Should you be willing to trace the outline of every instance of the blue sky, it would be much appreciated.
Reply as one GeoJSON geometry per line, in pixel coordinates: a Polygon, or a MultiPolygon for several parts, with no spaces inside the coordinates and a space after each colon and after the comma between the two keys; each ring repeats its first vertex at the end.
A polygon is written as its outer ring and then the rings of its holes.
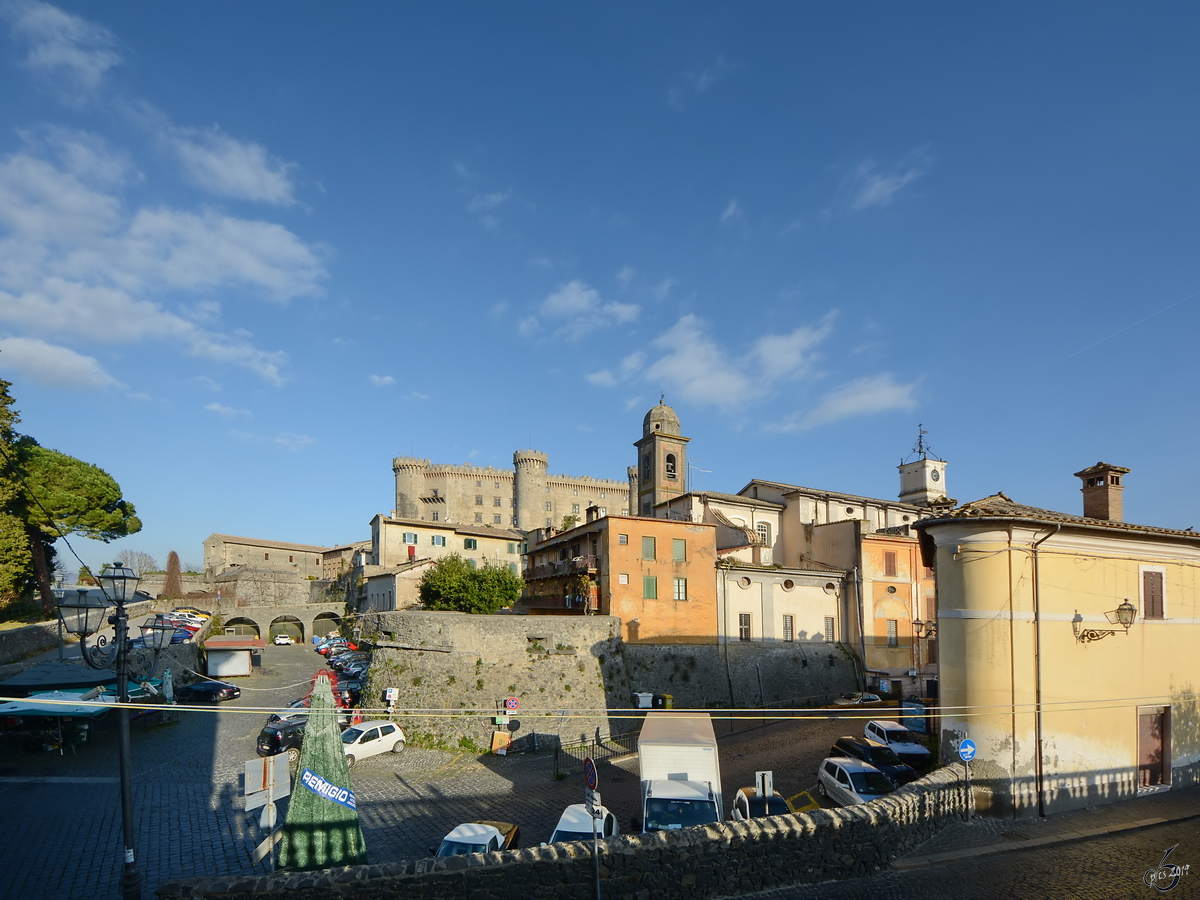
{"type": "Polygon", "coordinates": [[[883,497],[897,494],[896,467],[924,422],[934,451],[949,461],[950,494],[964,501],[1002,490],[1021,502],[1079,512],[1077,470],[1101,460],[1127,466],[1126,518],[1169,527],[1200,526],[1195,343],[1200,324],[1200,58],[1195,4],[705,3],[603,4],[32,3],[0,2],[0,373],[11,382],[25,433],[113,473],[145,522],[145,531],[112,546],[76,542],[89,563],[125,547],[200,562],[202,539],[214,531],[325,545],[366,538],[370,517],[393,508],[392,456],[509,467],[512,451],[529,446],[549,452],[551,471],[623,478],[646,410],[664,390],[690,437],[695,487],[733,492],[755,477],[883,497]]]}

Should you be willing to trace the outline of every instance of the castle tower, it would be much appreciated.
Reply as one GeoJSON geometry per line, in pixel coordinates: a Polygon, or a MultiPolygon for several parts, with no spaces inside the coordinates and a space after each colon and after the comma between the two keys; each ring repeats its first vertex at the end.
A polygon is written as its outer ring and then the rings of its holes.
{"type": "Polygon", "coordinates": [[[542,452],[533,450],[520,450],[513,453],[514,469],[514,488],[516,528],[527,531],[540,527],[545,518],[544,513],[546,478],[548,467],[548,455],[542,452]]]}
{"type": "Polygon", "coordinates": [[[637,515],[639,507],[638,474],[639,466],[631,466],[627,468],[627,474],[629,490],[627,508],[626,512],[630,515],[637,515]]]}
{"type": "MultiPolygon", "coordinates": [[[[680,436],[680,425],[677,413],[660,399],[660,403],[649,411],[644,418],[642,439],[635,443],[638,450],[638,467],[636,477],[637,497],[630,497],[630,513],[636,515],[653,516],[656,505],[687,493],[687,473],[686,444],[691,439],[680,436]]],[[[635,482],[631,477],[631,490],[635,482]]]]}
{"type": "Polygon", "coordinates": [[[398,457],[393,459],[393,470],[395,477],[395,515],[399,518],[418,520],[422,517],[419,499],[424,490],[426,472],[431,464],[428,460],[414,458],[398,457]]]}
{"type": "Polygon", "coordinates": [[[945,480],[946,462],[934,456],[924,439],[926,432],[919,427],[918,441],[908,461],[903,461],[898,468],[900,473],[901,487],[898,499],[902,502],[919,506],[930,506],[948,496],[945,480]]]}

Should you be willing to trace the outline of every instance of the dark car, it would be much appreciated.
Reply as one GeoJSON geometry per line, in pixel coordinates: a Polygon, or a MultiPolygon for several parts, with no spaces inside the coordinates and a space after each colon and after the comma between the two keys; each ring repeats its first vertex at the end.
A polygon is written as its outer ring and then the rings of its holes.
{"type": "Polygon", "coordinates": [[[918,777],[916,772],[911,766],[904,764],[892,749],[873,740],[851,736],[843,736],[837,740],[831,749],[829,757],[845,756],[861,760],[869,763],[884,774],[898,787],[913,781],[918,777]]]}
{"type": "Polygon", "coordinates": [[[298,762],[307,719],[300,718],[281,721],[266,725],[262,730],[258,738],[256,750],[258,755],[263,757],[275,755],[279,753],[287,753],[289,761],[293,763],[298,762]]]}
{"type": "Polygon", "coordinates": [[[232,684],[216,681],[201,681],[194,684],[175,689],[175,697],[178,702],[185,705],[190,705],[208,703],[214,704],[239,697],[241,692],[239,687],[232,684]]]}

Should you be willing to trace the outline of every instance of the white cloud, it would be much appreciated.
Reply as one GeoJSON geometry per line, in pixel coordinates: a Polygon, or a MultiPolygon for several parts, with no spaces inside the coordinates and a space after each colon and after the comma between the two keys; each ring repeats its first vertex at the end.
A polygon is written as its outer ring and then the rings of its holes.
{"type": "Polygon", "coordinates": [[[424,401],[429,399],[428,395],[416,391],[412,391],[404,395],[403,399],[419,401],[424,401]]]}
{"type": "Polygon", "coordinates": [[[668,102],[677,109],[683,109],[687,100],[705,93],[714,85],[735,70],[736,66],[726,62],[721,55],[712,64],[700,70],[687,70],[681,73],[678,84],[668,91],[668,102]]]}
{"type": "Polygon", "coordinates": [[[199,187],[219,196],[262,202],[282,206],[289,206],[295,203],[291,172],[296,166],[272,155],[261,145],[236,139],[226,134],[217,126],[205,130],[165,125],[160,132],[160,140],[177,161],[186,177],[199,187]]]}
{"type": "Polygon", "coordinates": [[[90,390],[121,387],[121,383],[107,373],[94,358],[79,354],[67,348],[47,343],[37,339],[21,337],[0,338],[0,369],[19,373],[33,382],[53,387],[90,390]]]}
{"type": "Polygon", "coordinates": [[[218,392],[222,390],[221,385],[213,379],[206,376],[197,376],[190,380],[207,390],[214,392],[218,392]]]}
{"type": "Polygon", "coordinates": [[[251,414],[249,410],[233,408],[216,402],[211,402],[204,407],[206,410],[215,414],[231,418],[242,417],[250,417],[251,414]]]}
{"type": "Polygon", "coordinates": [[[731,200],[720,216],[720,222],[722,225],[731,220],[735,222],[742,222],[743,214],[739,201],[736,199],[731,200]]]}
{"type": "MultiPolygon", "coordinates": [[[[639,305],[610,301],[604,301],[597,290],[578,280],[573,280],[561,286],[544,300],[539,311],[545,319],[558,323],[554,334],[569,340],[576,340],[592,331],[630,322],[637,318],[640,312],[639,305]]],[[[533,334],[538,324],[537,319],[527,319],[520,324],[522,334],[533,334]]]]}
{"type": "Polygon", "coordinates": [[[384,387],[394,385],[396,382],[395,378],[389,375],[383,376],[373,374],[367,379],[376,387],[384,387]]]}
{"type": "Polygon", "coordinates": [[[618,284],[622,290],[626,290],[637,273],[630,265],[626,264],[618,271],[615,277],[618,284]]]}
{"type": "Polygon", "coordinates": [[[315,442],[313,438],[301,435],[287,433],[283,433],[274,438],[274,442],[288,450],[295,451],[315,442]]]}
{"type": "Polygon", "coordinates": [[[14,36],[27,46],[23,65],[46,83],[68,104],[79,105],[99,88],[107,72],[122,61],[116,37],[107,29],[50,5],[32,0],[17,0],[0,7],[0,16],[8,19],[14,36]]]}
{"type": "Polygon", "coordinates": [[[666,299],[670,292],[678,283],[674,278],[667,277],[653,288],[653,294],[655,299],[661,302],[666,299]]]}
{"type": "Polygon", "coordinates": [[[925,174],[932,164],[926,148],[919,148],[905,155],[890,171],[880,171],[876,163],[869,159],[860,164],[846,186],[851,194],[850,207],[852,212],[876,206],[888,206],[901,190],[925,174]]]}
{"type": "Polygon", "coordinates": [[[891,372],[864,377],[843,385],[829,392],[814,409],[806,413],[795,413],[771,430],[790,432],[805,430],[849,418],[898,410],[913,410],[917,402],[913,395],[918,383],[901,384],[896,381],[891,372]]]}
{"type": "Polygon", "coordinates": [[[603,387],[614,387],[619,383],[627,380],[641,369],[645,362],[645,353],[636,352],[625,357],[621,362],[616,372],[604,370],[589,374],[585,377],[593,384],[603,387]]]}

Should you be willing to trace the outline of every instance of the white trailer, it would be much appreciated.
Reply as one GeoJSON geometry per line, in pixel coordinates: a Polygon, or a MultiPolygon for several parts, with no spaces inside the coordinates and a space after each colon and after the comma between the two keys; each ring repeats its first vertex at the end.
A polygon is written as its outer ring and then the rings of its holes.
{"type": "Polygon", "coordinates": [[[638,742],[639,768],[643,802],[641,830],[645,832],[669,830],[721,821],[723,817],[723,802],[718,749],[710,715],[702,713],[651,711],[646,716],[638,742]]]}

